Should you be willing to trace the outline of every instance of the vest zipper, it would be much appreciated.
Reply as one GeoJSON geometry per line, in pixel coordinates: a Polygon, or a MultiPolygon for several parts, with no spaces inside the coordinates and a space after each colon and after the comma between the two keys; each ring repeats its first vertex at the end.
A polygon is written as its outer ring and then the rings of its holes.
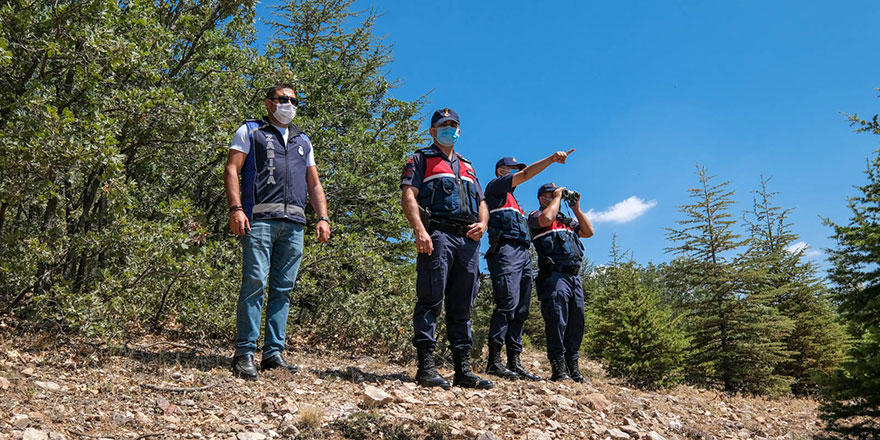
{"type": "MultiPolygon", "coordinates": [[[[285,166],[285,176],[283,196],[284,198],[284,217],[287,218],[288,210],[287,206],[288,204],[288,184],[290,180],[289,175],[289,153],[288,144],[289,142],[285,141],[284,150],[285,148],[285,158],[284,162],[285,166]]],[[[290,135],[290,129],[288,126],[288,138],[290,135]]],[[[282,141],[284,138],[282,135],[282,141]]]]}

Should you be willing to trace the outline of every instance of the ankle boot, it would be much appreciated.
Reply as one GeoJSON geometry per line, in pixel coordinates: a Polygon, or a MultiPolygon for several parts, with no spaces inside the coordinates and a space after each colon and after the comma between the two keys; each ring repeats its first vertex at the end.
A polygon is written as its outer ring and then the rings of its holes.
{"type": "Polygon", "coordinates": [[[568,374],[566,365],[562,358],[555,359],[551,359],[550,361],[552,372],[550,380],[553,381],[561,381],[570,380],[571,378],[568,374]]]}
{"type": "Polygon", "coordinates": [[[541,380],[539,376],[532,374],[526,370],[524,368],[521,364],[520,359],[520,353],[509,350],[507,352],[507,368],[512,371],[516,373],[520,378],[532,381],[536,381],[541,380]]]}
{"type": "Polygon", "coordinates": [[[515,380],[519,377],[516,372],[510,370],[504,366],[501,360],[501,346],[490,342],[489,347],[488,363],[485,372],[489,374],[501,377],[510,380],[515,380]]]}
{"type": "Polygon", "coordinates": [[[570,378],[576,382],[581,383],[590,383],[589,379],[581,375],[578,365],[578,359],[577,358],[573,359],[566,359],[566,367],[570,378]]]}
{"type": "Polygon", "coordinates": [[[258,380],[258,373],[254,363],[254,358],[253,354],[243,354],[245,355],[234,356],[230,367],[234,376],[242,378],[246,380],[258,380]]]}
{"type": "Polygon", "coordinates": [[[470,363],[470,354],[469,349],[453,349],[453,355],[455,371],[453,381],[453,385],[465,388],[488,389],[494,388],[492,382],[487,380],[482,379],[474,374],[471,370],[470,363]]]}
{"type": "Polygon", "coordinates": [[[433,352],[433,347],[417,347],[418,365],[418,370],[415,378],[418,385],[425,387],[440,387],[448,391],[452,386],[437,372],[433,352]]]}

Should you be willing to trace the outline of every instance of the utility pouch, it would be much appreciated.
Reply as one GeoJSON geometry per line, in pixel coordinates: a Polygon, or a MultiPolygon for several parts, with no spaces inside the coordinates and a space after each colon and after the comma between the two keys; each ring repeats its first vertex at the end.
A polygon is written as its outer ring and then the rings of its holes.
{"type": "Polygon", "coordinates": [[[431,217],[431,213],[429,209],[425,207],[421,206],[419,206],[419,212],[420,218],[424,227],[428,229],[430,222],[431,217]]]}
{"type": "Polygon", "coordinates": [[[485,255],[495,254],[500,246],[500,241],[501,231],[497,229],[493,228],[488,228],[489,243],[489,247],[485,255]]]}

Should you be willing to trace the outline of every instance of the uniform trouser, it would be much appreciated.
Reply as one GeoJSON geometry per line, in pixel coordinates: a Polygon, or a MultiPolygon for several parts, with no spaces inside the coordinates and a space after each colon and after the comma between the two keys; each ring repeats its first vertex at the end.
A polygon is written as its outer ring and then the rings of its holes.
{"type": "Polygon", "coordinates": [[[490,320],[489,333],[489,342],[496,345],[507,345],[507,350],[517,353],[522,353],[522,338],[524,324],[529,315],[532,286],[532,267],[528,243],[502,243],[495,252],[487,256],[487,261],[493,288],[495,307],[490,320]]]}
{"type": "Polygon", "coordinates": [[[472,341],[471,328],[471,312],[479,286],[479,241],[437,230],[431,232],[433,251],[431,255],[419,253],[417,259],[417,279],[416,283],[417,299],[413,316],[414,333],[413,344],[417,347],[433,347],[436,341],[435,337],[436,321],[441,312],[441,307],[445,302],[447,336],[451,348],[464,350],[470,349],[472,341]]]}
{"type": "Polygon", "coordinates": [[[548,275],[540,272],[537,281],[537,291],[541,304],[541,310],[545,323],[548,358],[552,360],[562,358],[569,359],[578,359],[581,342],[583,337],[585,320],[584,313],[584,295],[580,277],[576,275],[570,275],[551,271],[548,275]]]}
{"type": "Polygon", "coordinates": [[[264,295],[268,281],[268,297],[262,354],[263,359],[271,358],[284,350],[286,326],[289,309],[291,291],[293,290],[302,255],[304,225],[284,220],[256,220],[251,223],[251,229],[242,238],[242,282],[237,306],[235,350],[235,355],[251,354],[256,350],[264,295]]]}

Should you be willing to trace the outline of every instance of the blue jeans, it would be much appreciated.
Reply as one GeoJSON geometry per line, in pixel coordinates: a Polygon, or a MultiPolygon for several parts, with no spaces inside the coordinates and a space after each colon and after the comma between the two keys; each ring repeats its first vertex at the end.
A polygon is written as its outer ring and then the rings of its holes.
{"type": "Polygon", "coordinates": [[[268,301],[266,305],[266,318],[262,359],[268,359],[284,351],[286,326],[290,302],[290,294],[293,290],[302,256],[304,225],[282,220],[256,220],[251,223],[251,230],[242,237],[242,281],[237,305],[235,355],[253,354],[257,347],[263,299],[268,277],[268,301]]]}

